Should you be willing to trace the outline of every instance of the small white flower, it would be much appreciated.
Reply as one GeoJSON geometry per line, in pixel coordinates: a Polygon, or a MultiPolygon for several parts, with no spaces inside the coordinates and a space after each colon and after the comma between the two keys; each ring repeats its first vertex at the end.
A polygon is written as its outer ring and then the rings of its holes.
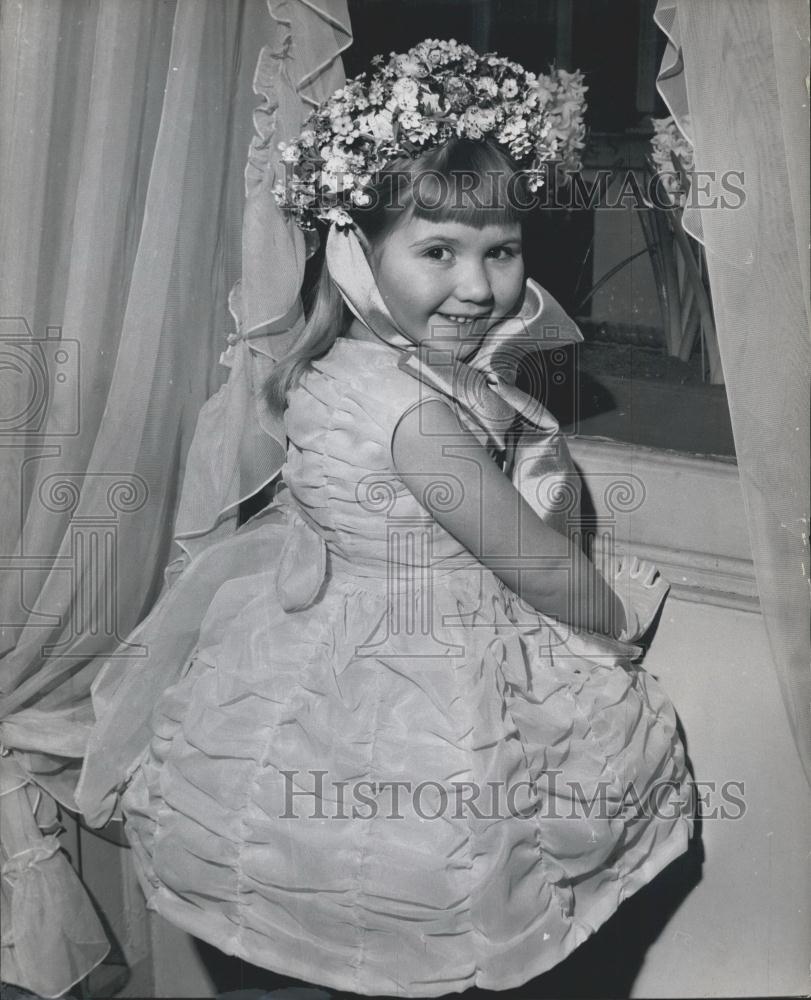
{"type": "Polygon", "coordinates": [[[480,134],[484,132],[491,131],[495,127],[496,118],[494,110],[489,108],[471,108],[466,111],[464,116],[466,124],[466,128],[476,130],[480,134]]]}
{"type": "Polygon", "coordinates": [[[489,76],[485,76],[476,80],[476,87],[478,91],[491,97],[494,97],[498,95],[499,89],[497,84],[493,78],[489,76]]]}
{"type": "Polygon", "coordinates": [[[350,115],[345,114],[337,117],[333,120],[333,128],[337,135],[344,135],[351,134],[355,126],[353,121],[350,115]]]}
{"type": "MultiPolygon", "coordinates": [[[[651,141],[651,155],[665,191],[674,204],[683,205],[686,200],[687,191],[677,167],[677,162],[688,175],[694,168],[694,156],[692,147],[676,124],[672,116],[664,119],[651,119],[656,132],[651,141]]],[[[685,115],[685,126],[689,129],[689,117],[685,115]]]]}
{"type": "Polygon", "coordinates": [[[345,211],[337,207],[331,207],[326,210],[322,217],[329,222],[334,222],[339,227],[347,225],[353,225],[353,219],[345,211]]]}
{"type": "Polygon", "coordinates": [[[404,111],[401,115],[399,120],[402,127],[412,141],[424,141],[427,137],[436,133],[437,129],[437,123],[432,120],[423,118],[419,113],[404,111]]]}
{"type": "Polygon", "coordinates": [[[321,174],[321,184],[329,193],[337,193],[344,190],[351,175],[348,164],[345,158],[334,154],[326,158],[321,174]]]}
{"type": "Polygon", "coordinates": [[[531,93],[535,101],[542,107],[551,103],[554,99],[554,91],[553,87],[549,85],[548,78],[542,77],[536,86],[532,88],[531,93]]]}
{"type": "Polygon", "coordinates": [[[384,112],[378,112],[368,118],[368,129],[375,139],[379,141],[391,140],[393,137],[393,128],[391,115],[384,112]]]}
{"type": "Polygon", "coordinates": [[[418,58],[409,54],[405,54],[397,57],[395,63],[397,71],[400,75],[410,77],[423,77],[427,75],[427,71],[418,58]]]}
{"type": "Polygon", "coordinates": [[[409,110],[414,110],[418,107],[419,87],[415,80],[408,78],[402,78],[395,83],[392,89],[392,97],[401,108],[409,110]]]}

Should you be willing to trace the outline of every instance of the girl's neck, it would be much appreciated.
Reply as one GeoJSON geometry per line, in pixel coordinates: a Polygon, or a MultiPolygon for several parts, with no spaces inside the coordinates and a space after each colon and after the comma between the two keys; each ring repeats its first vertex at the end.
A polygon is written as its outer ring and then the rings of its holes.
{"type": "Polygon", "coordinates": [[[384,341],[379,338],[372,330],[356,317],[354,317],[351,323],[345,331],[343,335],[346,339],[363,340],[368,341],[384,345],[384,341]]]}

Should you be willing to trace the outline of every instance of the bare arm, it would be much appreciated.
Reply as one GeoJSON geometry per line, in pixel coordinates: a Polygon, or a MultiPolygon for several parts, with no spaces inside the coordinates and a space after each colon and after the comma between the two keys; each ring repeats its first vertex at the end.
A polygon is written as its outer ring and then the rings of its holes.
{"type": "Polygon", "coordinates": [[[430,510],[436,521],[524,601],[541,612],[587,630],[617,637],[626,623],[622,604],[585,554],[575,544],[541,520],[472,434],[464,430],[450,407],[437,399],[427,399],[402,416],[391,441],[395,467],[406,485],[422,503],[427,483],[447,481],[449,475],[461,484],[462,500],[453,510],[430,510]]]}

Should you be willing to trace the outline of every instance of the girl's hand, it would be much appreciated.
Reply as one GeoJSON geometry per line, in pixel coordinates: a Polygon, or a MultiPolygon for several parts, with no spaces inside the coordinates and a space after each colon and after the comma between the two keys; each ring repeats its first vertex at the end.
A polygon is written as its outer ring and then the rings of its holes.
{"type": "Polygon", "coordinates": [[[622,623],[618,619],[623,607],[610,585],[613,573],[601,574],[576,541],[544,521],[494,461],[491,452],[469,431],[462,429],[453,408],[443,400],[431,397],[406,410],[393,431],[391,448],[394,465],[401,480],[438,523],[532,610],[595,633],[611,636],[622,623]],[[453,496],[453,503],[433,504],[429,498],[435,485],[446,484],[446,493],[453,496]]]}
{"type": "Polygon", "coordinates": [[[609,582],[622,603],[626,613],[626,627],[619,638],[628,642],[634,642],[641,638],[649,629],[670,588],[670,584],[659,572],[656,566],[652,562],[625,555],[619,557],[614,564],[609,582]]]}

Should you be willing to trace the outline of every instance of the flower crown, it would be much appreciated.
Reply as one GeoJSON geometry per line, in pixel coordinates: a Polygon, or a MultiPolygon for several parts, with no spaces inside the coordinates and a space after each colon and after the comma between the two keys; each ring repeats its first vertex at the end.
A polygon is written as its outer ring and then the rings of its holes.
{"type": "Polygon", "coordinates": [[[579,170],[584,138],[585,88],[582,73],[551,68],[548,75],[531,73],[518,64],[491,52],[481,55],[467,45],[451,40],[426,39],[404,54],[391,53],[387,64],[379,54],[370,61],[376,70],[369,80],[365,72],[351,79],[305,118],[299,137],[292,143],[278,143],[287,177],[272,188],[278,205],[305,231],[313,231],[315,218],[341,226],[355,224],[345,209],[369,205],[371,196],[365,189],[392,159],[405,155],[413,157],[456,136],[474,139],[491,138],[504,147],[525,173],[532,193],[542,187],[548,165],[555,164],[566,170],[579,170]]]}

